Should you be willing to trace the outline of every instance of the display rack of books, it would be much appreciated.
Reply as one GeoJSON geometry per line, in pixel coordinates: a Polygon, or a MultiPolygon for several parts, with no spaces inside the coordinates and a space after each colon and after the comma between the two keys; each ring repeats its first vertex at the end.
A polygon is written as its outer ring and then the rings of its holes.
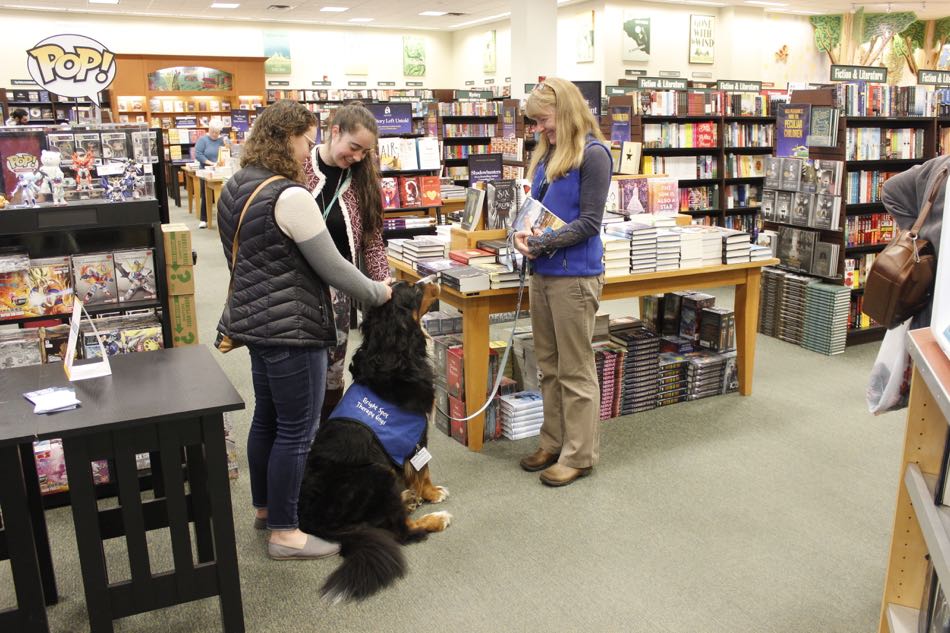
{"type": "MultiPolygon", "coordinates": [[[[35,364],[64,362],[70,333],[69,319],[78,297],[93,321],[82,321],[74,357],[80,361],[101,356],[140,352],[196,342],[190,238],[187,247],[187,265],[172,267],[170,255],[185,258],[181,248],[169,253],[153,172],[162,172],[151,159],[159,150],[157,133],[142,126],[97,126],[66,131],[58,128],[0,128],[0,157],[3,163],[0,184],[7,205],[0,214],[0,285],[6,289],[0,300],[0,367],[7,368],[35,364]],[[97,149],[107,145],[113,151],[106,157],[97,149]]],[[[48,507],[68,503],[64,470],[51,467],[58,449],[55,441],[36,446],[37,460],[48,507]]],[[[108,465],[100,464],[101,481],[108,481],[108,465]]],[[[115,491],[103,486],[98,492],[115,495],[115,491]]]]}
{"type": "Polygon", "coordinates": [[[438,138],[433,136],[418,137],[411,135],[407,137],[396,136],[379,138],[378,142],[383,210],[383,236],[385,240],[407,238],[417,235],[436,233],[435,225],[442,220],[441,213],[442,201],[439,175],[441,168],[438,138]]]}
{"type": "Polygon", "coordinates": [[[533,138],[529,141],[526,137],[528,127],[521,109],[519,100],[511,99],[504,99],[501,103],[501,111],[494,135],[491,139],[489,152],[493,154],[501,154],[503,163],[502,179],[512,180],[525,178],[534,143],[533,138]]]}
{"type": "MultiPolygon", "coordinates": [[[[787,177],[795,179],[789,160],[797,161],[802,170],[798,177],[800,188],[789,198],[776,191],[773,222],[766,222],[766,228],[785,233],[787,245],[808,243],[817,229],[817,242],[837,246],[833,271],[806,270],[851,288],[851,305],[847,341],[848,345],[881,339],[885,330],[862,313],[863,279],[876,253],[880,252],[893,235],[894,226],[881,201],[881,187],[890,177],[935,156],[937,148],[937,118],[930,115],[933,101],[920,86],[901,87],[843,84],[837,87],[795,92],[792,99],[796,104],[805,104],[814,113],[818,108],[837,109],[831,143],[808,144],[809,160],[781,159],[771,172],[767,166],[766,186],[787,177]],[[798,203],[799,194],[806,194],[813,187],[819,190],[811,208],[803,199],[804,211],[798,203]],[[795,229],[784,224],[805,226],[809,229],[795,229]],[[811,213],[812,221],[805,220],[805,213],[811,213]],[[794,231],[799,240],[787,236],[794,231]],[[845,117],[841,112],[855,113],[845,117]],[[826,225],[830,214],[831,226],[826,225]],[[786,216],[786,203],[790,205],[786,216]]],[[[782,238],[779,234],[778,255],[782,258],[782,238]]],[[[805,270],[803,265],[792,265],[792,269],[805,270]]],[[[791,191],[791,187],[781,185],[780,189],[791,191]]]]}
{"type": "Polygon", "coordinates": [[[443,152],[442,156],[447,176],[459,183],[468,184],[469,178],[467,159],[470,155],[491,153],[491,139],[495,136],[499,113],[501,109],[499,102],[483,100],[468,101],[440,102],[438,106],[443,152]]]}
{"type": "Polygon", "coordinates": [[[61,97],[39,88],[14,89],[0,89],[0,103],[4,118],[8,117],[13,110],[23,109],[28,112],[31,124],[51,124],[59,122],[67,122],[75,124],[85,124],[92,123],[98,103],[82,98],[61,97]]]}
{"type": "Polygon", "coordinates": [[[747,93],[727,94],[727,113],[723,119],[724,210],[724,226],[750,232],[756,236],[762,227],[761,210],[763,182],[765,171],[764,158],[772,154],[773,150],[775,129],[775,118],[770,112],[770,101],[761,95],[747,93]]]}

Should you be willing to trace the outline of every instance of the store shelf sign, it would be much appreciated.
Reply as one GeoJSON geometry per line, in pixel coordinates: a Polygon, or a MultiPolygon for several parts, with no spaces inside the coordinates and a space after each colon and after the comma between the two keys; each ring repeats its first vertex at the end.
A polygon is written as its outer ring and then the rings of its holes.
{"type": "Polygon", "coordinates": [[[82,97],[98,104],[97,94],[111,85],[116,73],[115,55],[99,42],[86,36],[71,34],[61,34],[44,39],[27,51],[27,68],[32,80],[53,94],[64,97],[82,97]]]}
{"type": "Polygon", "coordinates": [[[921,85],[950,86],[950,71],[936,70],[919,70],[917,76],[917,83],[921,85]]]}
{"type": "Polygon", "coordinates": [[[368,84],[367,83],[366,81],[348,81],[348,86],[351,87],[364,87],[368,84]]]}
{"type": "Polygon", "coordinates": [[[863,81],[875,83],[886,83],[887,79],[887,69],[882,67],[873,67],[842,65],[832,65],[831,70],[830,81],[837,81],[847,82],[856,81],[863,81]]]}
{"type": "Polygon", "coordinates": [[[639,77],[637,81],[637,87],[643,89],[686,89],[688,86],[688,80],[684,78],[645,77],[639,77]]]}
{"type": "Polygon", "coordinates": [[[758,81],[726,80],[721,80],[717,81],[717,90],[733,92],[759,92],[762,88],[762,82],[758,81]]]}
{"type": "Polygon", "coordinates": [[[394,136],[412,133],[412,105],[408,103],[380,103],[365,105],[375,117],[380,136],[394,136]]]}

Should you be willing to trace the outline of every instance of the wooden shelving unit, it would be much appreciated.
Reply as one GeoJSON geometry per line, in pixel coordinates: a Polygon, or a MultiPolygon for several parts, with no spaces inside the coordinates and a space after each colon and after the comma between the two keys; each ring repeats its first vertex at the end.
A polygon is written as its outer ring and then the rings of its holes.
{"type": "Polygon", "coordinates": [[[950,507],[935,504],[936,484],[943,463],[950,415],[950,361],[939,346],[928,327],[908,333],[908,348],[914,363],[900,479],[879,624],[879,633],[913,633],[917,631],[918,608],[921,603],[928,567],[928,554],[942,586],[950,586],[950,507]]]}

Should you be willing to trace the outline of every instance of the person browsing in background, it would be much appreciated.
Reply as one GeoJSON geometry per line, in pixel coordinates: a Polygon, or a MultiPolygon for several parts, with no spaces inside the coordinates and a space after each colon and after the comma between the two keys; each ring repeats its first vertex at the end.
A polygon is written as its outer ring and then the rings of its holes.
{"type": "MultiPolygon", "coordinates": [[[[376,146],[378,132],[375,116],[358,101],[336,109],[328,126],[328,142],[315,146],[304,166],[308,187],[322,212],[330,235],[339,253],[374,280],[386,280],[390,272],[382,237],[382,198],[379,172],[373,150],[376,146]]],[[[344,388],[344,366],[353,305],[350,295],[330,287],[337,329],[337,345],[329,350],[330,357],[323,411],[324,417],[331,412],[342,396],[344,388]]]]}
{"type": "Polygon", "coordinates": [[[11,111],[10,115],[4,124],[8,127],[19,126],[24,125],[28,125],[30,121],[30,117],[28,111],[22,108],[18,108],[11,111]]]}
{"type": "Polygon", "coordinates": [[[526,115],[535,121],[541,134],[529,168],[533,197],[567,223],[558,230],[516,232],[514,246],[529,260],[533,271],[529,287],[532,325],[541,380],[544,417],[538,450],[520,460],[521,467],[528,472],[541,471],[540,480],[550,486],[565,486],[589,474],[599,458],[599,388],[592,344],[594,325],[604,281],[602,259],[601,224],[612,173],[612,159],[599,128],[577,86],[560,78],[547,78],[529,94],[525,108],[526,115]]]}
{"type": "MultiPolygon", "coordinates": [[[[220,148],[227,144],[227,137],[221,135],[223,124],[219,118],[214,118],[209,121],[208,133],[199,138],[195,146],[195,157],[201,168],[217,165],[220,148]]],[[[207,207],[205,187],[201,186],[200,219],[199,228],[207,228],[207,207]]]]}
{"type": "MultiPolygon", "coordinates": [[[[925,203],[934,183],[943,167],[950,167],[950,156],[939,156],[888,178],[884,183],[882,190],[882,201],[886,210],[894,219],[899,230],[907,230],[912,227],[925,203]]],[[[919,232],[919,237],[930,242],[938,259],[945,199],[945,187],[941,186],[926,219],[919,232]]],[[[932,303],[912,319],[910,330],[929,326],[931,321],[932,303]]]]}
{"type": "Polygon", "coordinates": [[[367,278],[337,251],[316,201],[306,187],[303,165],[315,144],[317,121],[313,113],[295,101],[281,100],[265,109],[256,121],[242,152],[240,169],[223,187],[217,214],[222,244],[230,268],[234,239],[239,239],[230,296],[217,330],[248,347],[255,399],[247,450],[255,528],[271,530],[267,550],[269,557],[279,560],[317,558],[336,553],[340,547],[303,532],[298,527],[297,503],[309,448],[318,426],[326,381],[328,349],[336,344],[336,331],[329,290],[330,285],[370,306],[382,305],[392,297],[389,284],[367,278]],[[253,191],[274,175],[284,177],[264,186],[248,207],[242,222],[239,218],[253,191]]]}

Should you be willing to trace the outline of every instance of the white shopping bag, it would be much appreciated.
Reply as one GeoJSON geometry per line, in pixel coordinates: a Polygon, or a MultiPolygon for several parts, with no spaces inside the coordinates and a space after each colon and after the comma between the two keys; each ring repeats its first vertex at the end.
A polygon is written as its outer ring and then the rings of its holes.
{"type": "Polygon", "coordinates": [[[866,398],[869,411],[875,415],[907,407],[912,363],[907,350],[906,339],[911,319],[909,319],[900,325],[886,332],[872,370],[866,392],[866,398]]]}

